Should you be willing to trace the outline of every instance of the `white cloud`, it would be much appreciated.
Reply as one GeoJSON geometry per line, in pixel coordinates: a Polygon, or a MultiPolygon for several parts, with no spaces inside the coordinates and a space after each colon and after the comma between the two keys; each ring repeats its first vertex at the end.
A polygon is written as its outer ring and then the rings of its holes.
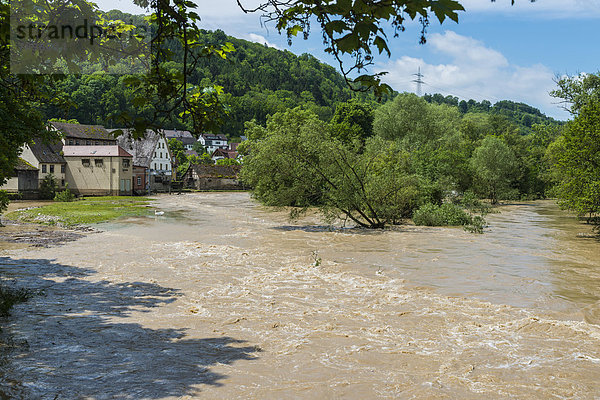
{"type": "Polygon", "coordinates": [[[281,48],[274,44],[268,41],[264,36],[252,33],[251,33],[242,37],[242,39],[244,39],[261,44],[266,45],[269,47],[275,48],[281,50],[281,48]]]}
{"type": "Polygon", "coordinates": [[[94,2],[97,4],[99,9],[105,11],[109,11],[114,9],[133,14],[146,14],[147,11],[133,3],[133,0],[95,0],[94,2]]]}
{"type": "Polygon", "coordinates": [[[420,66],[424,78],[423,93],[439,93],[456,96],[462,99],[489,100],[493,102],[505,99],[527,103],[539,108],[548,115],[557,118],[565,119],[569,116],[555,105],[557,101],[547,94],[555,87],[553,80],[555,75],[550,69],[543,65],[520,66],[512,64],[499,52],[472,38],[459,35],[451,31],[447,31],[443,34],[432,34],[428,42],[439,56],[449,59],[448,63],[429,63],[424,59],[405,56],[382,65],[377,70],[390,72],[383,79],[397,91],[416,92],[415,74],[420,66]]]}

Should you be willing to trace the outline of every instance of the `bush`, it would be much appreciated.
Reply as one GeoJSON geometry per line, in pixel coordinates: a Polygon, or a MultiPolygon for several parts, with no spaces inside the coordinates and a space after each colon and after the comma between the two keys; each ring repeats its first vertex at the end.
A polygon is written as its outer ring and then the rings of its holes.
{"type": "Polygon", "coordinates": [[[486,223],[485,219],[480,215],[474,216],[467,212],[459,205],[448,203],[443,204],[439,206],[435,204],[427,203],[414,212],[413,216],[413,220],[416,225],[425,226],[463,226],[465,230],[474,233],[482,233],[486,223]]]}
{"type": "Polygon", "coordinates": [[[47,174],[40,184],[39,195],[40,199],[46,200],[50,200],[54,199],[55,195],[56,195],[57,185],[53,175],[51,174],[47,174]]]}
{"type": "Polygon", "coordinates": [[[71,202],[76,198],[68,188],[64,188],[66,189],[56,194],[54,198],[54,201],[59,202],[71,202]]]}
{"type": "Polygon", "coordinates": [[[472,222],[472,217],[458,205],[447,203],[443,204],[440,206],[433,204],[427,203],[414,212],[413,216],[413,220],[416,225],[433,226],[454,226],[467,225],[472,222]]]}
{"type": "Polygon", "coordinates": [[[240,165],[240,163],[238,160],[230,158],[223,158],[225,159],[220,159],[216,161],[216,165],[221,166],[227,166],[236,165],[240,165]]]}
{"type": "Polygon", "coordinates": [[[492,207],[488,204],[484,203],[471,191],[466,191],[462,196],[455,199],[454,203],[461,206],[472,213],[478,213],[482,215],[488,214],[492,211],[492,207]]]}
{"type": "Polygon", "coordinates": [[[9,197],[8,193],[4,191],[0,191],[0,214],[7,209],[9,201],[9,197]]]}

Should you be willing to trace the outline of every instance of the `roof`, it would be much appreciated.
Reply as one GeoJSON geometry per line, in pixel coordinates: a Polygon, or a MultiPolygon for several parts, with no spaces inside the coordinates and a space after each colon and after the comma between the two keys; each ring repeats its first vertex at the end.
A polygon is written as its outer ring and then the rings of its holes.
{"type": "Polygon", "coordinates": [[[70,137],[82,139],[103,140],[115,140],[115,138],[111,135],[107,129],[99,125],[89,125],[55,122],[50,122],[51,125],[59,131],[63,133],[66,137],[70,137]]]}
{"type": "Polygon", "coordinates": [[[133,164],[137,166],[141,166],[146,168],[150,168],[154,152],[161,137],[160,135],[153,131],[147,130],[143,139],[134,139],[131,134],[130,130],[122,129],[123,134],[116,138],[119,146],[120,146],[133,156],[133,164]]]}
{"type": "Polygon", "coordinates": [[[162,130],[163,133],[167,139],[175,139],[180,141],[184,145],[192,145],[198,141],[189,131],[177,130],[162,130]]]}
{"type": "Polygon", "coordinates": [[[36,138],[29,146],[33,154],[40,163],[64,163],[66,162],[61,155],[62,147],[63,145],[61,141],[48,141],[36,138]]]}
{"type": "Polygon", "coordinates": [[[176,130],[164,130],[162,131],[166,138],[170,139],[172,138],[181,139],[186,138],[195,140],[194,136],[188,131],[180,130],[174,129],[176,130]]]}
{"type": "Polygon", "coordinates": [[[201,135],[206,139],[213,140],[222,140],[227,141],[227,137],[223,134],[218,134],[205,133],[201,135]]]}
{"type": "Polygon", "coordinates": [[[194,156],[199,157],[199,155],[196,151],[192,150],[186,150],[185,153],[188,156],[194,156]]]}
{"type": "Polygon", "coordinates": [[[221,156],[225,158],[230,158],[234,159],[238,157],[238,152],[233,150],[223,149],[217,149],[212,153],[212,157],[219,156],[221,156]]]}
{"type": "Polygon", "coordinates": [[[132,155],[119,146],[115,145],[111,145],[107,146],[63,146],[64,157],[78,156],[87,157],[85,156],[94,157],[132,157],[132,155]]]}
{"type": "Polygon", "coordinates": [[[38,168],[36,168],[23,159],[21,158],[20,157],[14,169],[17,170],[23,170],[38,171],[38,168]]]}

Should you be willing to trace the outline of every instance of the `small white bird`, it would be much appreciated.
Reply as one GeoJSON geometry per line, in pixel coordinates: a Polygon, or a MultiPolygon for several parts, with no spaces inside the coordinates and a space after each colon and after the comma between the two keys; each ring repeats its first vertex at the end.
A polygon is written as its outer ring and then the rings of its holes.
{"type": "Polygon", "coordinates": [[[155,214],[156,216],[160,216],[164,215],[164,211],[161,211],[155,210],[155,214]]]}

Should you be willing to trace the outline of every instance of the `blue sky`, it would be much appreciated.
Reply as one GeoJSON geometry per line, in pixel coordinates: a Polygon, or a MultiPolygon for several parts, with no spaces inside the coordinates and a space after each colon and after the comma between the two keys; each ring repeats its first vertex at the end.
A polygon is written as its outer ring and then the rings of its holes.
{"type": "MultiPolygon", "coordinates": [[[[398,91],[416,91],[413,75],[420,66],[424,78],[423,92],[450,94],[460,98],[496,101],[505,99],[524,102],[539,108],[548,115],[560,119],[570,118],[547,93],[555,87],[553,78],[558,75],[586,72],[593,73],[600,70],[597,29],[600,24],[600,0],[538,0],[534,3],[524,0],[516,0],[515,6],[510,6],[510,0],[461,0],[467,11],[460,14],[459,24],[447,20],[443,25],[433,22],[428,30],[428,44],[419,45],[419,25],[412,23],[407,25],[407,30],[391,41],[392,57],[380,56],[371,72],[388,71],[385,81],[398,91]]],[[[336,66],[330,56],[324,53],[319,33],[315,27],[308,42],[298,37],[290,48],[287,44],[287,39],[276,32],[273,25],[261,26],[259,14],[243,14],[234,0],[195,0],[205,29],[221,29],[230,35],[301,54],[307,52],[326,62],[336,66]]],[[[97,3],[102,10],[115,8],[130,12],[136,11],[130,0],[102,0],[97,3]]],[[[243,0],[250,7],[257,0],[243,0]]]]}

